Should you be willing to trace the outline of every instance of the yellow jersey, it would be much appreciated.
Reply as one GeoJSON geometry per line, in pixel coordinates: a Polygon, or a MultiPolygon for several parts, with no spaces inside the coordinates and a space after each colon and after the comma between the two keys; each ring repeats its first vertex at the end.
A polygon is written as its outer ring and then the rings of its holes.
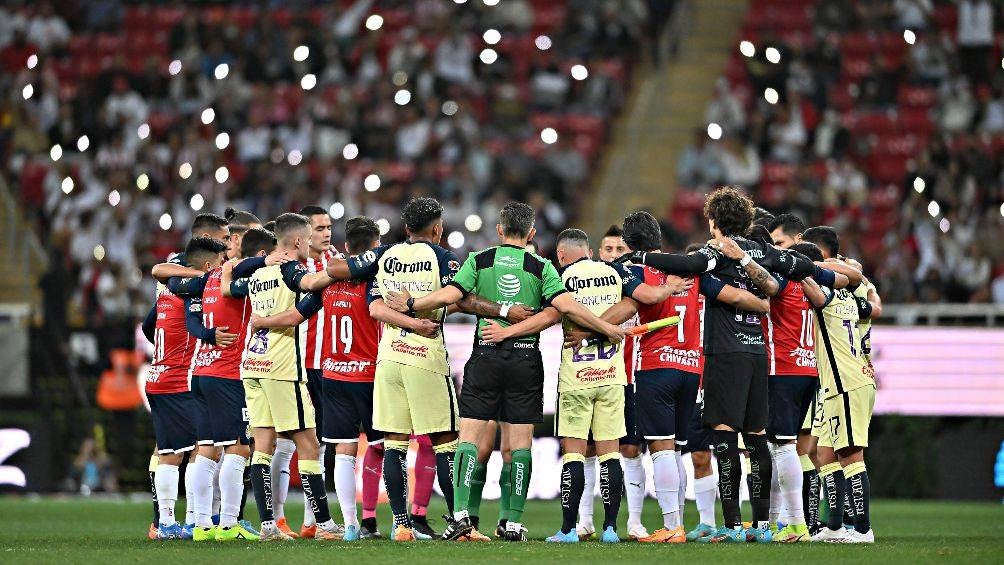
{"type": "MultiPolygon", "coordinates": [[[[302,345],[297,327],[262,329],[249,333],[240,368],[241,378],[258,378],[293,381],[306,381],[306,373],[301,354],[302,345]]],[[[261,317],[276,315],[296,306],[301,297],[300,281],[307,273],[306,269],[297,262],[290,261],[281,265],[265,266],[255,271],[248,281],[248,295],[253,313],[261,317]]]]}
{"type": "MultiPolygon", "coordinates": [[[[871,337],[872,321],[870,316],[860,318],[858,326],[861,338],[861,345],[860,350],[870,364],[871,361],[871,337]]],[[[866,279],[854,290],[853,295],[859,305],[859,315],[861,311],[860,306],[862,302],[867,302],[868,292],[876,289],[875,285],[866,279]]]]}
{"type": "Polygon", "coordinates": [[[857,302],[851,292],[845,289],[834,290],[826,287],[820,287],[827,299],[821,308],[816,308],[818,321],[815,326],[817,366],[823,398],[830,398],[854,389],[875,385],[872,367],[861,348],[861,334],[859,326],[859,315],[857,302]]]}

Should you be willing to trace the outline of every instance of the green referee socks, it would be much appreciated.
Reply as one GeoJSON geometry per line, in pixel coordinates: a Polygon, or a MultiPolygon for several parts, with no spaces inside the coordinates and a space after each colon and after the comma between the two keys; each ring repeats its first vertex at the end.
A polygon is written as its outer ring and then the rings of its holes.
{"type": "Polygon", "coordinates": [[[511,486],[510,482],[511,476],[511,462],[504,462],[501,471],[499,481],[501,492],[499,502],[499,514],[498,521],[501,523],[508,520],[509,516],[511,492],[511,486]]]}
{"type": "Polygon", "coordinates": [[[520,523],[525,508],[532,469],[531,449],[518,449],[512,451],[512,458],[510,479],[509,522],[520,523]]]}
{"type": "Polygon", "coordinates": [[[468,514],[472,517],[478,517],[482,499],[482,495],[486,480],[487,472],[487,465],[482,463],[478,462],[472,479],[468,507],[468,514]]]}
{"type": "Polygon", "coordinates": [[[459,519],[467,515],[469,511],[473,479],[476,473],[478,449],[475,444],[468,442],[462,442],[457,446],[454,458],[453,495],[454,518],[459,519]]]}

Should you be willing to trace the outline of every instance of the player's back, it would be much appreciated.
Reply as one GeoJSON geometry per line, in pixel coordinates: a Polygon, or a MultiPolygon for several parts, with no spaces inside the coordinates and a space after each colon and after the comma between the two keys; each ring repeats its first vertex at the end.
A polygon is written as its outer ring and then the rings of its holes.
{"type": "MultiPolygon", "coordinates": [[[[760,323],[760,314],[739,309],[724,302],[713,300],[707,304],[705,325],[706,329],[705,354],[716,354],[736,352],[759,354],[765,354],[763,333],[760,323]]],[[[752,282],[739,262],[725,257],[708,246],[699,251],[715,259],[714,274],[725,284],[748,291],[761,298],[765,297],[761,290],[752,282]]],[[[764,244],[735,235],[732,240],[756,262],[765,256],[764,244]]]]}
{"type": "Polygon", "coordinates": [[[239,379],[243,346],[246,342],[251,309],[250,304],[246,297],[247,278],[232,282],[231,287],[237,286],[246,290],[237,297],[223,296],[221,285],[222,268],[218,268],[209,273],[202,294],[202,306],[203,324],[208,328],[227,327],[229,332],[238,334],[236,340],[230,347],[220,348],[210,343],[202,342],[196,355],[194,370],[194,375],[239,379]]]}
{"type": "MultiPolygon", "coordinates": [[[[563,348],[561,364],[559,370],[559,392],[614,384],[626,385],[626,377],[621,344],[604,343],[581,348],[576,353],[570,348],[563,348]]],[[[584,258],[569,265],[562,270],[561,274],[566,290],[574,295],[575,300],[596,316],[600,316],[623,298],[625,277],[635,277],[620,266],[584,258]]],[[[562,323],[567,329],[571,323],[566,317],[562,323]]]]}
{"type": "Polygon", "coordinates": [[[800,283],[781,279],[782,287],[777,295],[770,298],[770,313],[762,318],[762,325],[766,339],[770,375],[796,375],[813,376],[817,375],[815,348],[815,318],[816,314],[804,293],[800,283]]]}
{"type": "Polygon", "coordinates": [[[371,282],[339,281],[325,288],[322,294],[323,308],[318,315],[326,315],[323,343],[322,368],[325,377],[346,381],[363,382],[372,382],[374,377],[380,331],[380,323],[369,315],[368,298],[371,282]]]}
{"type": "MultiPolygon", "coordinates": [[[[671,295],[667,300],[653,305],[639,304],[638,311],[639,319],[642,324],[669,317],[680,316],[680,322],[674,327],[665,328],[644,334],[640,340],[640,354],[638,370],[647,370],[661,368],[672,368],[699,374],[703,371],[703,343],[705,302],[704,297],[700,292],[700,277],[693,277],[693,287],[678,294],[671,295]]],[[[632,271],[641,277],[644,283],[653,286],[661,286],[666,283],[667,275],[663,272],[650,267],[633,266],[632,271]]]]}
{"type": "MultiPolygon", "coordinates": [[[[241,364],[241,377],[277,379],[275,380],[306,380],[306,375],[301,361],[299,332],[296,327],[259,329],[249,336],[241,364]]],[[[301,293],[290,288],[294,275],[303,272],[303,266],[293,262],[288,262],[281,265],[266,266],[255,271],[248,281],[248,294],[253,314],[264,317],[278,314],[295,307],[301,293]]]]}
{"type": "Polygon", "coordinates": [[[165,287],[158,295],[156,303],[157,318],[154,335],[154,356],[150,367],[146,389],[146,393],[175,393],[189,390],[188,377],[194,351],[195,339],[188,333],[185,320],[186,302],[165,287]]]}
{"type": "Polygon", "coordinates": [[[860,332],[858,326],[859,316],[856,302],[850,292],[845,289],[833,290],[823,287],[823,291],[827,298],[827,303],[817,310],[819,318],[816,325],[817,367],[824,398],[829,398],[865,386],[874,385],[872,368],[860,349],[860,332]]]}

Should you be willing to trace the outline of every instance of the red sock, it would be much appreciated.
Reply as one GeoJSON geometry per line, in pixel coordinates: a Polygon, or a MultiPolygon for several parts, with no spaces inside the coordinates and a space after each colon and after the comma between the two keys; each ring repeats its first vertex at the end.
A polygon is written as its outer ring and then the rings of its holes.
{"type": "Polygon", "coordinates": [[[363,519],[375,518],[383,464],[384,452],[384,447],[382,443],[369,445],[364,455],[362,478],[362,495],[363,519]]]}
{"type": "Polygon", "coordinates": [[[419,516],[425,516],[431,496],[436,475],[436,455],[432,446],[431,441],[427,435],[416,436],[418,448],[415,466],[415,483],[412,507],[412,514],[419,516]]]}

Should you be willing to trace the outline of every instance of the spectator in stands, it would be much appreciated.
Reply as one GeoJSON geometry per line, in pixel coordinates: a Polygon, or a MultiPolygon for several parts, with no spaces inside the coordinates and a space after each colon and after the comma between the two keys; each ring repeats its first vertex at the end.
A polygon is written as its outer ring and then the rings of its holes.
{"type": "Polygon", "coordinates": [[[928,33],[917,33],[916,43],[908,52],[912,68],[912,75],[918,83],[928,85],[937,85],[948,76],[950,63],[945,41],[934,32],[928,33]]]}
{"type": "Polygon", "coordinates": [[[933,4],[932,0],[894,0],[893,7],[896,17],[896,23],[901,29],[920,30],[927,30],[929,19],[933,13],[933,4]]]}
{"type": "Polygon", "coordinates": [[[561,180],[563,194],[575,194],[578,189],[583,188],[583,184],[587,178],[589,173],[588,164],[582,154],[574,149],[567,140],[567,136],[559,136],[558,141],[550,146],[542,158],[543,163],[549,172],[561,180]]]}
{"type": "Polygon", "coordinates": [[[982,118],[980,126],[981,131],[992,134],[1004,134],[1004,89],[999,84],[992,86],[991,95],[987,100],[982,111],[982,118]]]}
{"type": "Polygon", "coordinates": [[[815,132],[813,152],[817,158],[826,159],[831,157],[838,158],[842,157],[848,149],[850,141],[850,135],[847,129],[843,126],[838,113],[835,109],[829,108],[825,112],[821,121],[815,132]]]}
{"type": "Polygon", "coordinates": [[[746,127],[746,115],[742,104],[726,78],[722,77],[716,81],[714,96],[707,106],[704,117],[705,124],[718,123],[727,134],[734,134],[746,127]]]}
{"type": "Polygon", "coordinates": [[[677,182],[679,186],[707,189],[721,182],[725,176],[718,158],[720,153],[713,148],[706,132],[701,128],[694,128],[691,142],[682,152],[677,164],[677,182]]]}
{"type": "Polygon", "coordinates": [[[990,0],[960,0],[958,8],[958,16],[957,39],[959,47],[959,61],[961,70],[973,84],[987,84],[989,77],[989,58],[994,38],[994,9],[990,0]]]}
{"type": "Polygon", "coordinates": [[[717,157],[722,169],[722,175],[725,183],[746,186],[754,186],[760,181],[761,173],[761,161],[757,152],[751,145],[743,143],[736,134],[723,134],[722,140],[717,146],[717,157]]]}
{"type": "Polygon", "coordinates": [[[51,2],[41,2],[38,6],[38,12],[29,22],[27,30],[28,39],[39,47],[43,52],[50,53],[60,52],[66,45],[70,38],[70,29],[65,20],[56,13],[51,2]]]}
{"type": "Polygon", "coordinates": [[[973,95],[969,81],[963,75],[953,74],[950,78],[942,82],[938,92],[939,96],[938,119],[940,127],[948,132],[961,132],[969,129],[976,114],[976,101],[973,95]]]}
{"type": "Polygon", "coordinates": [[[831,160],[827,162],[828,173],[823,189],[823,202],[830,207],[836,207],[859,206],[863,204],[867,196],[867,180],[863,172],[859,170],[849,158],[844,157],[837,160],[831,160]]]}

